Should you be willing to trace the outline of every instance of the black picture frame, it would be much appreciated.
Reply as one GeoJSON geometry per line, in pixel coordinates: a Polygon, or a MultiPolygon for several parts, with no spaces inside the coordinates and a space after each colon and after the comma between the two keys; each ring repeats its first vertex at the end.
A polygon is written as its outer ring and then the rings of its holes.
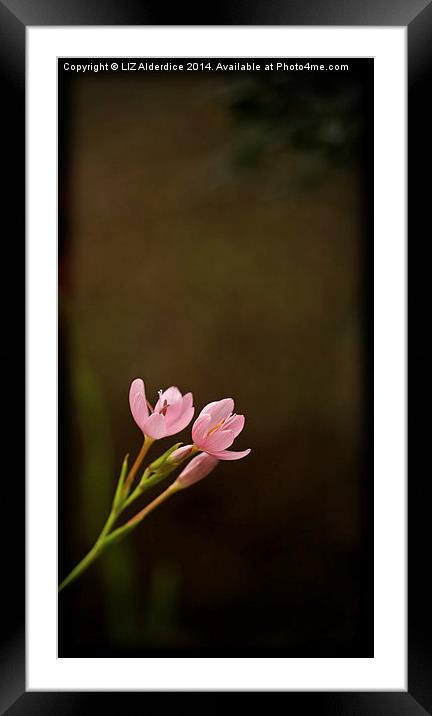
{"type": "MultiPolygon", "coordinates": [[[[24,247],[25,225],[25,122],[26,26],[107,25],[271,25],[408,26],[408,55],[409,229],[413,239],[429,225],[427,220],[429,185],[423,173],[431,154],[430,127],[427,99],[432,72],[432,3],[425,0],[401,0],[397,3],[386,0],[363,0],[362,4],[347,0],[292,0],[286,3],[254,2],[219,3],[214,5],[212,18],[202,9],[191,8],[182,3],[169,14],[162,4],[132,0],[115,3],[108,0],[0,0],[0,72],[2,99],[2,143],[3,175],[7,180],[7,198],[2,207],[3,221],[8,220],[7,250],[24,247]]],[[[429,502],[423,498],[426,469],[411,473],[409,492],[408,692],[283,692],[287,707],[298,713],[311,709],[316,713],[347,714],[432,714],[432,649],[429,592],[424,589],[425,561],[429,559],[428,540],[429,502]]],[[[104,693],[58,692],[25,692],[25,484],[22,443],[13,454],[14,470],[8,469],[15,479],[6,481],[15,507],[3,515],[3,600],[0,654],[0,712],[17,716],[30,713],[75,714],[101,708],[100,699],[108,696],[104,693]]],[[[109,693],[110,704],[117,710],[146,709],[150,692],[109,693]]],[[[17,368],[16,340],[11,351],[8,337],[9,349],[3,353],[4,375],[24,375],[17,368]]],[[[426,422],[417,421],[412,454],[419,455],[426,444],[426,422]]],[[[426,306],[426,276],[414,284],[411,306],[426,306]]],[[[421,344],[415,342],[416,375],[424,375],[421,364],[423,357],[421,344]]],[[[7,312],[3,331],[15,336],[16,320],[7,312]]],[[[8,262],[8,274],[14,268],[16,278],[22,265],[19,258],[8,262]]],[[[11,299],[10,289],[2,281],[3,305],[11,299]]],[[[216,710],[225,694],[213,695],[212,708],[216,710]]],[[[178,708],[179,701],[173,702],[174,694],[166,693],[167,705],[178,708]]],[[[16,299],[24,293],[17,282],[13,289],[16,299]]],[[[5,452],[5,462],[12,462],[9,447],[5,452]]],[[[17,384],[10,380],[15,402],[17,384]]],[[[16,422],[13,433],[20,432],[16,422]]]]}

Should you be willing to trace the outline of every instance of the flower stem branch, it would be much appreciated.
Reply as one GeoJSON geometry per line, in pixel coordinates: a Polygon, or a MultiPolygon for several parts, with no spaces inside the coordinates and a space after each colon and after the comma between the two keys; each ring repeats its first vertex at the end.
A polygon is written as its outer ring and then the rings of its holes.
{"type": "MultiPolygon", "coordinates": [[[[128,507],[146,491],[157,484],[170,473],[156,472],[152,475],[152,465],[146,469],[139,483],[128,497],[128,492],[141,465],[151,445],[154,441],[146,436],[140,451],[126,478],[128,455],[124,459],[110,514],[95,544],[87,554],[61,583],[58,588],[59,592],[76,579],[99,557],[102,552],[113,540],[109,539],[114,534],[127,534],[130,530],[129,526],[140,514],[144,519],[143,510],[127,523],[110,534],[111,529],[124,510],[128,507]]],[[[158,498],[147,507],[149,512],[166,499],[167,495],[162,499],[158,498]]]]}
{"type": "Polygon", "coordinates": [[[115,530],[105,538],[105,546],[118,541],[127,535],[134,529],[157,507],[167,500],[171,496],[182,488],[175,482],[174,482],[162,493],[132,518],[124,525],[115,530]]]}
{"type": "Polygon", "coordinates": [[[123,508],[117,513],[112,511],[97,541],[93,547],[89,552],[60,584],[58,590],[59,593],[68,585],[77,579],[101,554],[109,545],[118,541],[124,537],[130,532],[151,512],[179,489],[182,489],[174,482],[160,495],[124,525],[108,534],[110,529],[121,512],[123,508]]]}
{"type": "Polygon", "coordinates": [[[124,482],[124,490],[127,495],[131,487],[135,477],[145,457],[155,439],[148,437],[150,436],[145,435],[143,443],[140,451],[124,482]]]}

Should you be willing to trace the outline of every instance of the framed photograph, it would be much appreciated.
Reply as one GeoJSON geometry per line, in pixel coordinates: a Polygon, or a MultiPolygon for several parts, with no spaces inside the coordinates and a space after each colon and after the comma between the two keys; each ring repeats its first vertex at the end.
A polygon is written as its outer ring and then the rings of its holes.
{"type": "Polygon", "coordinates": [[[422,583],[427,532],[426,504],[415,478],[410,486],[410,590],[408,599],[406,356],[407,314],[407,107],[410,111],[410,222],[424,222],[427,186],[416,169],[428,146],[424,100],[430,77],[431,6],[333,8],[256,9],[250,19],[240,9],[212,22],[184,18],[166,25],[131,2],[120,8],[8,1],[0,4],[0,59],[5,92],[5,153],[15,236],[26,237],[26,479],[22,481],[21,543],[17,537],[17,512],[11,509],[6,530],[7,615],[0,668],[2,713],[78,712],[113,691],[145,708],[149,692],[282,692],[299,713],[306,707],[325,713],[432,713],[428,607],[422,583]]]}

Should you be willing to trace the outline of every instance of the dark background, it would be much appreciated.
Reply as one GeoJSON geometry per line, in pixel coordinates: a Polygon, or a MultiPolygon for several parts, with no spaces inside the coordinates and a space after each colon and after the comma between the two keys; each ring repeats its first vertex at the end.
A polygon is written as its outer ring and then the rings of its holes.
{"type": "Polygon", "coordinates": [[[159,388],[174,384],[193,392],[198,409],[211,400],[231,395],[247,421],[235,448],[252,447],[251,456],[237,463],[222,463],[211,477],[166,504],[59,597],[59,656],[179,654],[322,656],[372,656],[372,241],[372,60],[348,60],[350,73],[127,74],[67,75],[59,70],[59,276],[60,356],[59,575],[61,579],[92,545],[108,513],[117,475],[124,453],[138,451],[141,436],[129,413],[127,395],[131,378],[143,376],[151,399],[159,388]]]}

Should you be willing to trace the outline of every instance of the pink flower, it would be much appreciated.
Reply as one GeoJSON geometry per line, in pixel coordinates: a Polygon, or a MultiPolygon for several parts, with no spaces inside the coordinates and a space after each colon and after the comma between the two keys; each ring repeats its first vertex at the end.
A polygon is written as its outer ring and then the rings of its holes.
{"type": "Polygon", "coordinates": [[[206,453],[202,453],[192,459],[188,465],[183,470],[176,481],[177,485],[183,488],[191,486],[208,475],[218,464],[218,459],[206,453]]]}
{"type": "Polygon", "coordinates": [[[192,434],[195,445],[201,450],[221,460],[239,460],[250,453],[250,449],[238,452],[227,450],[244,427],[245,419],[243,415],[233,414],[234,402],[231,398],[227,398],[210,403],[203,409],[193,425],[192,434]]]}
{"type": "Polygon", "coordinates": [[[146,399],[145,388],[143,380],[138,378],[133,381],[130,388],[129,397],[130,408],[135,421],[145,435],[154,439],[158,439],[178,433],[186,427],[192,419],[194,412],[192,393],[188,393],[183,396],[177,387],[173,386],[164,391],[159,390],[159,398],[154,408],[149,411],[149,404],[146,399]]]}

